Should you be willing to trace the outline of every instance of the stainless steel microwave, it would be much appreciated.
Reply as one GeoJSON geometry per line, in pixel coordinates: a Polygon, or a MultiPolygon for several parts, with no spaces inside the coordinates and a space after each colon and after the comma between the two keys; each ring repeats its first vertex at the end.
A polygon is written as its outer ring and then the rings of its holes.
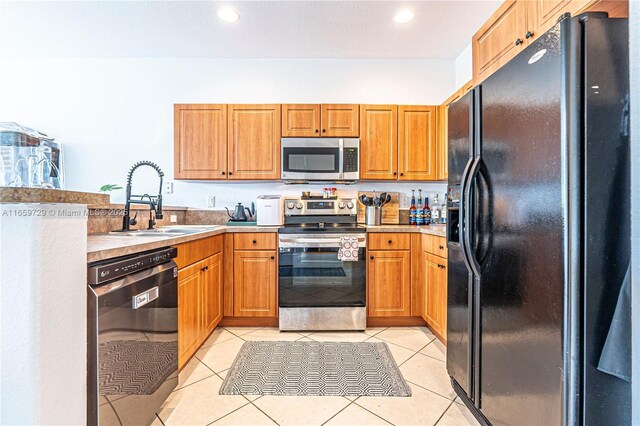
{"type": "Polygon", "coordinates": [[[359,138],[281,138],[281,179],[291,182],[300,181],[354,181],[359,179],[359,138]]]}

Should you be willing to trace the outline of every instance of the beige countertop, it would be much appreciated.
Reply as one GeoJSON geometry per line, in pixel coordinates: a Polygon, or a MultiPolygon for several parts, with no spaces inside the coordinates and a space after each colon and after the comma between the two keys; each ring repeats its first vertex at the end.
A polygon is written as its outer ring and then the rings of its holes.
{"type": "Polygon", "coordinates": [[[116,233],[88,235],[87,240],[87,262],[93,262],[173,245],[179,244],[225,233],[252,232],[277,232],[279,227],[275,226],[237,226],[215,225],[178,225],[179,228],[201,228],[206,229],[200,232],[170,236],[161,233],[157,236],[142,235],[138,236],[130,235],[120,235],[116,233]]]}
{"type": "MultiPolygon", "coordinates": [[[[180,228],[204,228],[201,232],[171,236],[161,233],[157,236],[141,235],[137,236],[131,235],[120,235],[116,233],[89,235],[87,240],[87,262],[93,262],[159,248],[179,244],[225,233],[252,232],[278,232],[279,226],[237,226],[215,225],[176,225],[180,228]]],[[[388,225],[374,226],[358,225],[366,228],[367,232],[401,232],[422,233],[444,237],[446,233],[446,225],[417,226],[407,225],[388,225]]]]}
{"type": "Polygon", "coordinates": [[[0,203],[8,204],[11,203],[28,203],[51,204],[76,204],[87,205],[92,207],[109,205],[110,201],[110,195],[102,193],[93,193],[53,189],[33,188],[0,187],[0,203]]]}
{"type": "Polygon", "coordinates": [[[438,236],[442,237],[446,237],[446,225],[432,225],[420,226],[404,224],[402,225],[387,225],[383,224],[378,226],[358,225],[365,228],[366,228],[368,232],[399,232],[420,233],[438,236]]]}

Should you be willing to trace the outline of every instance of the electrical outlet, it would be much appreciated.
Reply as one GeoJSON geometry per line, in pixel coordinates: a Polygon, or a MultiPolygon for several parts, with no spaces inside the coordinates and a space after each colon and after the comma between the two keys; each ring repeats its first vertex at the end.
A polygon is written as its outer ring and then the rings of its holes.
{"type": "Polygon", "coordinates": [[[172,194],[173,192],[173,182],[169,181],[168,181],[164,183],[164,194],[172,194]]]}
{"type": "Polygon", "coordinates": [[[401,193],[400,196],[400,209],[409,209],[410,207],[410,198],[407,194],[401,193]]]}
{"type": "Polygon", "coordinates": [[[177,215],[172,214],[171,216],[170,214],[170,222],[173,223],[177,223],[178,219],[177,221],[177,215]]]}
{"type": "Polygon", "coordinates": [[[211,195],[207,198],[207,207],[210,208],[214,208],[215,206],[215,196],[211,195]]]}

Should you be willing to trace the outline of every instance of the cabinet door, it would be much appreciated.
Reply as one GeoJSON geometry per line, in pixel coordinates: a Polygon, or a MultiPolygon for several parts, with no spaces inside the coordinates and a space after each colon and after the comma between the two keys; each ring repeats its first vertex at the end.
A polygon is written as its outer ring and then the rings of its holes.
{"type": "Polygon", "coordinates": [[[320,120],[321,114],[320,109],[320,105],[314,104],[282,104],[282,137],[316,137],[320,135],[320,120]]]}
{"type": "Polygon", "coordinates": [[[411,316],[411,310],[410,253],[409,249],[404,251],[368,251],[369,258],[367,275],[368,285],[368,304],[369,316],[376,317],[399,316],[411,316]]]}
{"type": "Polygon", "coordinates": [[[228,117],[228,141],[229,151],[228,178],[238,180],[246,179],[253,180],[275,180],[280,178],[280,148],[281,126],[281,105],[230,105],[228,117]]]}
{"type": "Polygon", "coordinates": [[[526,1],[518,0],[506,0],[472,38],[473,62],[473,70],[474,82],[476,85],[502,66],[523,49],[526,44],[526,1]]]}
{"type": "Polygon", "coordinates": [[[398,149],[397,136],[397,105],[360,105],[360,178],[374,180],[397,180],[397,153],[398,149]]]}
{"type": "Polygon", "coordinates": [[[221,252],[205,260],[205,269],[202,275],[202,324],[203,322],[201,341],[204,341],[222,319],[223,313],[223,256],[221,252]]]}
{"type": "Polygon", "coordinates": [[[438,180],[447,180],[448,176],[448,104],[444,104],[438,107],[438,112],[437,147],[436,154],[437,156],[436,165],[438,180]]]}
{"type": "Polygon", "coordinates": [[[201,339],[201,316],[200,312],[201,284],[201,270],[194,268],[189,268],[190,273],[183,276],[179,273],[178,288],[178,327],[179,367],[181,368],[189,359],[199,346],[201,339]]]}
{"type": "Polygon", "coordinates": [[[174,108],[174,179],[227,179],[227,105],[199,105],[177,104],[174,108]]]}
{"type": "Polygon", "coordinates": [[[434,180],[438,179],[436,164],[436,154],[437,144],[436,140],[437,114],[437,107],[431,106],[398,106],[398,122],[399,134],[398,139],[399,167],[399,180],[434,180]]]}
{"type": "Polygon", "coordinates": [[[446,260],[423,251],[423,266],[425,269],[424,275],[425,279],[425,300],[424,319],[433,329],[437,333],[444,338],[446,338],[446,321],[447,299],[447,289],[446,285],[447,275],[446,270],[447,264],[446,260]]]}
{"type": "Polygon", "coordinates": [[[323,104],[321,117],[322,129],[321,135],[324,137],[359,137],[359,104],[323,104]]]}
{"type": "Polygon", "coordinates": [[[277,317],[277,255],[275,251],[236,251],[234,253],[234,279],[233,283],[234,291],[234,316],[269,317],[277,317]]]}

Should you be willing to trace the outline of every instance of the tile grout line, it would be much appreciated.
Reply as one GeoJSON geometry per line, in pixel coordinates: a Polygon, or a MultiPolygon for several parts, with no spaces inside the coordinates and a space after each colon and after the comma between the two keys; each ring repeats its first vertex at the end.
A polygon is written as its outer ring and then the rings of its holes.
{"type": "Polygon", "coordinates": [[[350,406],[356,401],[354,400],[352,401],[345,397],[349,402],[348,404],[333,415],[328,419],[325,422],[321,423],[321,426],[325,425],[326,424],[339,414],[350,406]]]}
{"type": "Polygon", "coordinates": [[[434,426],[436,426],[444,416],[454,403],[453,400],[447,407],[434,424],[434,426]]]}
{"type": "Polygon", "coordinates": [[[156,417],[160,422],[163,426],[165,426],[165,425],[162,419],[160,418],[159,413],[156,412],[155,415],[156,417]]]}
{"type": "Polygon", "coordinates": [[[207,426],[211,425],[226,417],[235,412],[251,404],[250,400],[249,402],[245,397],[245,399],[247,402],[241,406],[220,417],[216,419],[209,423],[207,423],[207,426]]]}
{"type": "Polygon", "coordinates": [[[394,425],[394,423],[384,418],[378,414],[355,402],[361,398],[356,398],[353,402],[355,405],[364,410],[375,416],[392,425],[394,425]]]}
{"type": "Polygon", "coordinates": [[[254,401],[250,401],[251,406],[252,405],[268,418],[272,421],[277,425],[279,426],[280,424],[259,407],[255,404],[253,403],[264,396],[266,395],[261,395],[260,397],[255,399],[254,401]]]}
{"type": "Polygon", "coordinates": [[[444,398],[450,401],[454,401],[456,399],[451,399],[451,397],[446,396],[434,391],[416,383],[409,380],[405,379],[407,382],[422,389],[427,391],[444,398]]]}

